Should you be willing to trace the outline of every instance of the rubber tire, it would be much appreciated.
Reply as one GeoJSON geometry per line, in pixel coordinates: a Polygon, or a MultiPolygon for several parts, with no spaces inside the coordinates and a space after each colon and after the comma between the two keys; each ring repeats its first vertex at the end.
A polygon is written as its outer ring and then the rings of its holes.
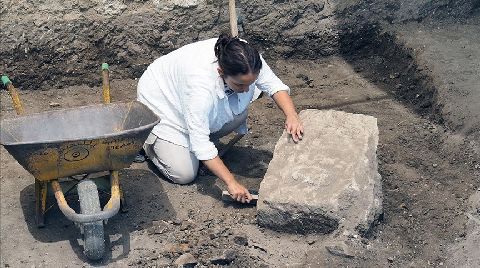
{"type": "MultiPolygon", "coordinates": [[[[96,222],[88,223],[82,225],[83,231],[84,249],[84,253],[89,260],[98,260],[102,259],[105,253],[105,247],[104,230],[103,221],[101,220],[96,222]]],[[[93,214],[101,211],[99,197],[96,184],[92,181],[87,179],[79,183],[77,187],[80,205],[80,210],[82,214],[93,214]]]]}

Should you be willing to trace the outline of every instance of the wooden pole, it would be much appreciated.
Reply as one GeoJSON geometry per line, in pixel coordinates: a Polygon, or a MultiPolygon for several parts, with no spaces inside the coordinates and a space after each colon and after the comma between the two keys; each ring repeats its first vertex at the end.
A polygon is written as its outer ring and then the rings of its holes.
{"type": "Polygon", "coordinates": [[[229,0],[229,9],[230,21],[230,25],[232,37],[238,37],[238,33],[237,18],[235,6],[235,0],[229,0]]]}
{"type": "MultiPolygon", "coordinates": [[[[235,6],[235,0],[229,0],[229,6],[230,24],[232,37],[238,37],[238,33],[237,18],[235,6]]],[[[236,136],[232,138],[232,139],[222,150],[219,154],[221,158],[228,150],[232,148],[234,144],[236,144],[239,140],[243,138],[244,134],[236,134],[236,136]]]]}

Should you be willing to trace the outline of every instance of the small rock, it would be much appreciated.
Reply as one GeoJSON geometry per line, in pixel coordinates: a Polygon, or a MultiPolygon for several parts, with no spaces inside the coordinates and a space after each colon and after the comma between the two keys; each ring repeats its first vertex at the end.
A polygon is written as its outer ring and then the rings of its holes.
{"type": "Polygon", "coordinates": [[[211,258],[210,261],[212,264],[217,265],[227,265],[234,261],[236,259],[236,255],[235,251],[231,250],[227,250],[220,256],[211,258]]]}
{"type": "Polygon", "coordinates": [[[438,166],[438,164],[434,164],[431,166],[436,167],[438,166]]]}
{"type": "Polygon", "coordinates": [[[394,259],[393,257],[388,257],[387,259],[389,263],[393,263],[394,259]]]}
{"type": "Polygon", "coordinates": [[[154,221],[153,224],[153,226],[147,230],[147,233],[150,234],[162,234],[168,232],[168,227],[165,223],[165,222],[158,221],[154,221]]]}
{"type": "Polygon", "coordinates": [[[394,74],[390,74],[389,77],[390,79],[394,79],[399,77],[399,73],[392,73],[394,74]]]}
{"type": "Polygon", "coordinates": [[[197,264],[197,260],[196,259],[193,255],[189,253],[185,253],[175,260],[174,264],[178,266],[176,267],[193,267],[197,264]]]}
{"type": "Polygon", "coordinates": [[[345,243],[336,243],[338,244],[329,245],[325,246],[325,247],[330,254],[341,257],[347,258],[351,258],[355,257],[354,255],[349,249],[345,243]]]}
{"type": "Polygon", "coordinates": [[[235,244],[243,246],[247,246],[248,244],[248,239],[245,235],[241,234],[243,235],[238,235],[233,238],[235,244]]]}
{"type": "Polygon", "coordinates": [[[190,250],[189,248],[189,244],[185,243],[180,243],[182,244],[167,244],[165,247],[166,252],[173,253],[184,253],[190,250]]]}
{"type": "Polygon", "coordinates": [[[221,234],[222,237],[228,237],[232,235],[234,233],[229,229],[225,229],[221,234]]]}
{"type": "Polygon", "coordinates": [[[307,80],[308,82],[309,78],[307,75],[300,73],[301,74],[297,74],[296,77],[306,82],[307,80]]]}
{"type": "Polygon", "coordinates": [[[182,222],[180,229],[180,231],[185,231],[191,229],[193,228],[191,227],[193,227],[191,223],[187,221],[183,221],[185,222],[182,222]]]}
{"type": "Polygon", "coordinates": [[[60,103],[55,102],[51,102],[50,101],[49,106],[53,108],[54,107],[59,107],[60,105],[60,103]]]}
{"type": "Polygon", "coordinates": [[[211,240],[213,240],[217,238],[219,236],[217,234],[213,233],[209,233],[208,236],[211,240]]]}

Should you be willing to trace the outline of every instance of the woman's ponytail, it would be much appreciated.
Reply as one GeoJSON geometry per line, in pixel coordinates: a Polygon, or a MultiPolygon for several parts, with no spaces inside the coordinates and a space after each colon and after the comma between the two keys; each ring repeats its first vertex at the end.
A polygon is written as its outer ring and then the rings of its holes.
{"type": "Polygon", "coordinates": [[[231,42],[233,38],[229,35],[224,33],[222,33],[219,37],[216,43],[214,48],[215,52],[215,56],[218,58],[221,57],[221,56],[225,50],[225,49],[230,42],[231,42]]]}
{"type": "Polygon", "coordinates": [[[222,68],[224,75],[230,76],[234,75],[252,73],[259,73],[262,66],[260,56],[257,50],[246,42],[241,40],[237,37],[232,37],[228,34],[222,33],[219,37],[214,47],[215,56],[216,56],[220,67],[222,68]]]}

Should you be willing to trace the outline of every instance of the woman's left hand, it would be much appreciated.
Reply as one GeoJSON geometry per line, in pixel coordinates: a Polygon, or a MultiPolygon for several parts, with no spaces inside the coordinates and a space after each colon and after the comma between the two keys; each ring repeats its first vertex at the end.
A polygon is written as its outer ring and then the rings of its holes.
{"type": "Polygon", "coordinates": [[[304,128],[302,123],[297,113],[287,116],[285,123],[285,128],[287,132],[287,133],[291,135],[294,142],[299,142],[303,137],[304,128]]]}

